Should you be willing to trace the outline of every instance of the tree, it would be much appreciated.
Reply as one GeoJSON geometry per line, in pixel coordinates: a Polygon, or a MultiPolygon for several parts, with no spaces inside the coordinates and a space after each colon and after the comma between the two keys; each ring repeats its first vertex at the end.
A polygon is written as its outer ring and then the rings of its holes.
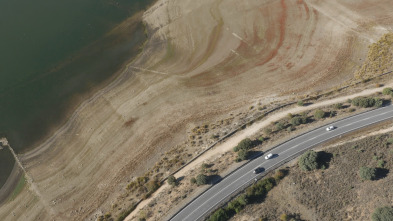
{"type": "Polygon", "coordinates": [[[303,154],[300,158],[298,162],[299,167],[303,170],[306,171],[311,171],[317,169],[318,169],[319,165],[318,160],[318,153],[312,150],[309,150],[303,154]]]}
{"type": "Polygon", "coordinates": [[[243,149],[239,151],[238,154],[238,159],[242,160],[240,161],[244,160],[247,160],[249,156],[249,152],[250,151],[246,150],[243,149]]]}
{"type": "Polygon", "coordinates": [[[384,88],[382,92],[384,95],[391,95],[393,91],[393,89],[391,88],[384,88]]]}
{"type": "Polygon", "coordinates": [[[364,180],[374,180],[376,177],[376,170],[375,168],[363,167],[365,166],[361,167],[360,166],[359,172],[359,176],[364,180]]]}
{"type": "Polygon", "coordinates": [[[247,150],[253,147],[253,143],[250,138],[246,138],[242,140],[242,142],[241,140],[237,146],[239,150],[247,150]]]}
{"type": "Polygon", "coordinates": [[[177,184],[177,179],[172,175],[170,175],[167,179],[167,183],[172,186],[176,186],[177,184]]]}
{"type": "Polygon", "coordinates": [[[391,207],[385,206],[387,207],[381,207],[376,209],[372,215],[372,220],[375,221],[392,221],[393,219],[393,208],[391,207]]]}
{"type": "Polygon", "coordinates": [[[319,119],[317,120],[324,118],[326,113],[322,110],[319,109],[315,111],[314,114],[315,119],[319,119]]]}
{"type": "Polygon", "coordinates": [[[210,216],[208,220],[211,221],[225,221],[229,219],[229,217],[225,210],[221,208],[219,209],[210,216]]]}
{"type": "Polygon", "coordinates": [[[207,184],[208,179],[206,175],[202,174],[199,174],[196,178],[196,184],[199,185],[203,185],[207,184]]]}

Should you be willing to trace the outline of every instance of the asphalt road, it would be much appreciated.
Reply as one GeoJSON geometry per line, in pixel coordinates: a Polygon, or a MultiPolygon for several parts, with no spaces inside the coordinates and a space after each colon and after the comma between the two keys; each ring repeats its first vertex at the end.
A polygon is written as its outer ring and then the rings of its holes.
{"type": "Polygon", "coordinates": [[[266,172],[279,166],[291,159],[299,155],[306,150],[326,141],[342,135],[349,132],[365,127],[372,124],[393,118],[393,105],[385,107],[359,114],[310,131],[283,143],[275,147],[269,152],[251,161],[225,178],[202,194],[196,198],[190,203],[171,218],[172,221],[189,221],[202,220],[219,205],[239,190],[246,187],[252,183],[256,177],[263,176],[266,172]],[[263,167],[265,171],[254,175],[253,170],[258,167],[263,167]],[[273,153],[273,158],[267,160],[263,157],[269,153],[273,153]],[[336,127],[333,131],[326,131],[326,127],[332,125],[336,127]]]}

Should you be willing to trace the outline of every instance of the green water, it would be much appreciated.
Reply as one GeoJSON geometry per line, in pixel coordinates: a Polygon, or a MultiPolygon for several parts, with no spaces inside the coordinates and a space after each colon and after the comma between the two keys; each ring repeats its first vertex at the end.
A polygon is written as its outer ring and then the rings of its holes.
{"type": "MultiPolygon", "coordinates": [[[[130,60],[137,53],[140,46],[145,40],[143,25],[137,22],[129,28],[108,37],[107,33],[119,24],[136,13],[146,8],[154,0],[62,0],[58,1],[50,0],[0,0],[0,136],[5,135],[16,152],[20,152],[29,147],[43,137],[48,135],[48,131],[64,122],[67,113],[91,91],[103,86],[103,82],[108,82],[126,61],[130,60]]],[[[8,172],[0,171],[1,176],[8,172]]],[[[0,156],[6,153],[0,150],[0,156]]]]}

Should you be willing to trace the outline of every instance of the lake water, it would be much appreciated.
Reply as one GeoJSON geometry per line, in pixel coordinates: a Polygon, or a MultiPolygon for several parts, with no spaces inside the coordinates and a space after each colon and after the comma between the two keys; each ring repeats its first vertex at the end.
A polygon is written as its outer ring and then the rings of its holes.
{"type": "MultiPolygon", "coordinates": [[[[138,53],[138,49],[146,38],[142,23],[136,22],[127,29],[108,36],[108,32],[131,16],[147,7],[154,0],[64,0],[60,1],[46,0],[0,0],[0,136],[6,136],[13,148],[18,152],[30,147],[41,138],[47,135],[49,130],[63,122],[70,110],[74,109],[76,104],[86,97],[88,93],[109,81],[125,62],[129,60],[138,53]]],[[[0,186],[12,167],[12,163],[8,162],[0,172],[0,186]]],[[[0,150],[0,159],[9,157],[9,153],[0,150]]]]}

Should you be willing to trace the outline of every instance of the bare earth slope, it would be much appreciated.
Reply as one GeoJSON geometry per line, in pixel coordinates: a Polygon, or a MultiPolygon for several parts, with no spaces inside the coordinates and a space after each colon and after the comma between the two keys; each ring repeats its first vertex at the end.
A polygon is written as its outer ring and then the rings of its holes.
{"type": "Polygon", "coordinates": [[[25,189],[12,201],[0,207],[1,220],[33,220],[54,218],[58,220],[84,220],[108,206],[133,176],[141,174],[157,160],[164,151],[186,139],[185,130],[190,123],[211,120],[225,113],[257,101],[273,97],[283,100],[294,93],[305,94],[334,87],[352,78],[354,72],[361,64],[366,55],[368,45],[377,40],[383,34],[392,29],[393,17],[391,13],[393,6],[389,1],[321,1],[199,0],[163,0],[158,2],[145,13],[144,20],[149,30],[149,39],[141,56],[125,68],[119,78],[81,105],[68,122],[39,146],[20,156],[27,172],[34,182],[34,188],[25,189]]]}

